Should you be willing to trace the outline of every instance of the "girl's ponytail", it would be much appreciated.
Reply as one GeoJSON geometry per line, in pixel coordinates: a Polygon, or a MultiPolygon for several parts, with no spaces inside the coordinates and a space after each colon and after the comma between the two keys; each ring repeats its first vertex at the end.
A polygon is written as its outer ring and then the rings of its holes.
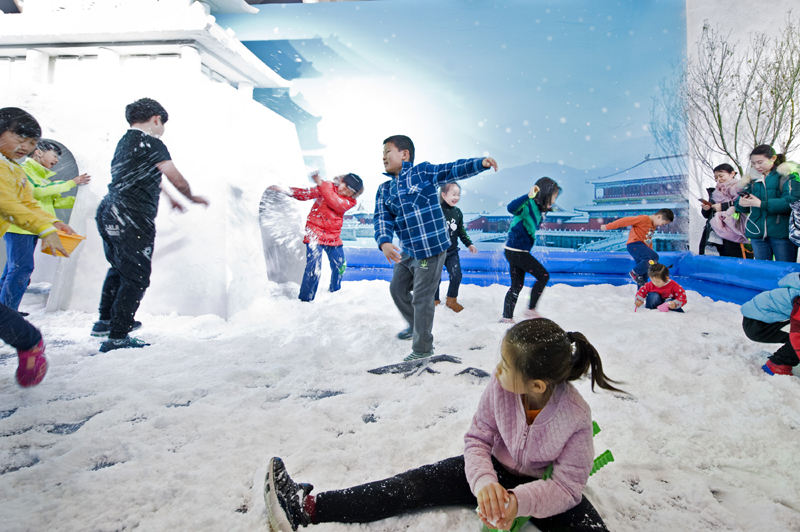
{"type": "Polygon", "coordinates": [[[572,369],[567,379],[571,381],[579,379],[591,368],[591,379],[593,392],[595,384],[605,390],[628,393],[609,384],[618,382],[609,378],[603,373],[602,362],[599,354],[595,348],[582,333],[576,332],[566,332],[567,337],[572,343],[574,347],[572,362],[572,369]]]}

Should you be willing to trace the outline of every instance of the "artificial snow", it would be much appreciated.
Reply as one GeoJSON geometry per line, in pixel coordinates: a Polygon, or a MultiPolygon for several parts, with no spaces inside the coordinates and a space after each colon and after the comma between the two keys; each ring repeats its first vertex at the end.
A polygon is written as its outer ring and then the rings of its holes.
{"type": "MultiPolygon", "coordinates": [[[[456,373],[470,367],[491,371],[498,360],[500,340],[507,327],[499,322],[506,287],[462,285],[459,300],[466,308],[459,314],[438,306],[434,327],[436,353],[461,357],[463,364],[439,363],[431,366],[438,374],[372,375],[366,370],[399,361],[410,352],[410,344],[394,336],[406,326],[392,303],[386,281],[344,282],[341,292],[331,294],[322,286],[313,304],[297,301],[297,284],[270,285],[270,295],[226,321],[217,316],[137,315],[144,325],[137,335],[153,346],[98,354],[99,340],[88,335],[96,315],[75,310],[44,313],[45,293],[27,293],[21,307],[44,334],[51,369],[39,387],[23,390],[15,385],[16,353],[7,346],[0,347],[0,517],[3,531],[99,531],[266,531],[262,485],[269,457],[281,456],[295,481],[314,483],[317,492],[380,479],[463,452],[463,438],[487,380],[456,373]]],[[[591,477],[585,491],[612,531],[800,531],[800,412],[800,381],[795,377],[771,377],[760,371],[768,352],[744,338],[738,305],[712,301],[690,291],[686,314],[633,310],[634,287],[556,285],[546,289],[538,309],[566,329],[584,332],[601,353],[606,372],[632,394],[592,393],[586,379],[577,383],[602,431],[595,439],[595,455],[609,448],[617,460],[591,477]]],[[[367,525],[324,524],[315,531],[439,530],[477,532],[481,527],[473,508],[444,508],[413,513],[367,525]]]]}

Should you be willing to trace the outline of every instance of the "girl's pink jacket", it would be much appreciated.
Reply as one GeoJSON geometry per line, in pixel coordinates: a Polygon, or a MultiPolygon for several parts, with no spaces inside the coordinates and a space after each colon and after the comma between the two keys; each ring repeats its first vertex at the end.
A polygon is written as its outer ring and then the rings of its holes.
{"type": "Polygon", "coordinates": [[[328,181],[324,181],[318,186],[310,189],[290,188],[291,196],[300,200],[316,200],[308,216],[305,231],[304,244],[315,242],[325,246],[342,246],[343,242],[340,237],[344,213],[358,203],[354,198],[339,195],[334,184],[328,181]]]}
{"type": "Polygon", "coordinates": [[[486,485],[498,481],[491,460],[492,455],[512,473],[540,478],[549,464],[553,463],[553,475],[548,481],[536,480],[512,489],[518,500],[518,515],[542,518],[563,513],[578,504],[593,465],[594,454],[591,412],[589,407],[576,389],[568,382],[558,385],[545,407],[529,427],[520,395],[503,390],[494,373],[480,401],[470,428],[465,437],[465,465],[467,480],[475,496],[486,485]]]}

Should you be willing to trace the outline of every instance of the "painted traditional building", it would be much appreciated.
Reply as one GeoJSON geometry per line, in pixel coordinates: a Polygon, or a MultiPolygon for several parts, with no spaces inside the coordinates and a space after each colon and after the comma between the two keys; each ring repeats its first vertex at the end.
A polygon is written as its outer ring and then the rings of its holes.
{"type": "Polygon", "coordinates": [[[628,231],[600,231],[600,226],[623,217],[653,214],[661,209],[671,209],[675,215],[675,222],[657,230],[653,245],[656,251],[688,250],[688,203],[683,193],[687,176],[683,169],[685,164],[683,155],[653,158],[646,157],[642,162],[619,172],[587,181],[595,187],[593,204],[574,209],[589,216],[578,226],[571,226],[571,230],[584,230],[575,236],[575,248],[589,250],[611,250],[624,249],[628,231]]]}

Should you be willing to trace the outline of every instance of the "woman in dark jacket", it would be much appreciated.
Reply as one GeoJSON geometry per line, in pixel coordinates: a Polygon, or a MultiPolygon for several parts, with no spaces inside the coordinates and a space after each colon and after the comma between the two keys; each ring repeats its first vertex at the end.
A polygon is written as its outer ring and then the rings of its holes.
{"type": "Polygon", "coordinates": [[[736,211],[742,213],[750,213],[746,226],[746,236],[750,239],[756,260],[773,260],[773,256],[776,261],[797,262],[798,247],[789,240],[789,219],[791,211],[791,204],[800,200],[800,178],[793,163],[787,163],[783,154],[777,154],[771,146],[765,144],[757,147],[751,152],[750,159],[752,169],[759,174],[745,189],[742,196],[736,201],[736,211]]]}

